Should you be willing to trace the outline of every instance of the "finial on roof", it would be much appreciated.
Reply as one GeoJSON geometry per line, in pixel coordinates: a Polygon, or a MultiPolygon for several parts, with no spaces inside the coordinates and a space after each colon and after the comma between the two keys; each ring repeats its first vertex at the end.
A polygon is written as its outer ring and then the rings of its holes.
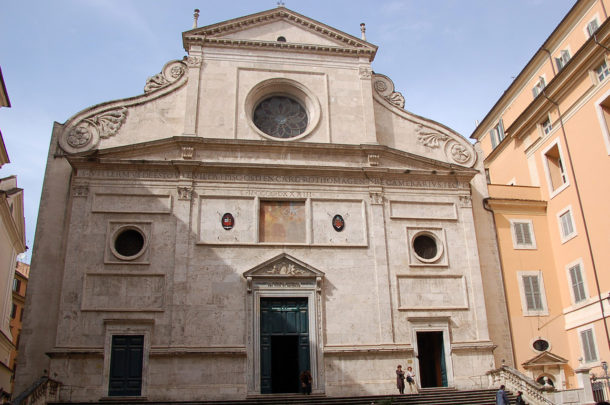
{"type": "Polygon", "coordinates": [[[361,31],[361,39],[365,41],[366,41],[366,37],[365,32],[366,30],[365,23],[361,23],[360,25],[361,31]]]}
{"type": "Polygon", "coordinates": [[[197,28],[198,23],[198,19],[200,11],[199,9],[195,9],[194,12],[193,17],[194,15],[193,29],[197,28]]]}
{"type": "Polygon", "coordinates": [[[284,1],[282,0],[278,0],[277,2],[277,6],[280,7],[284,7],[285,5],[284,1]]]}

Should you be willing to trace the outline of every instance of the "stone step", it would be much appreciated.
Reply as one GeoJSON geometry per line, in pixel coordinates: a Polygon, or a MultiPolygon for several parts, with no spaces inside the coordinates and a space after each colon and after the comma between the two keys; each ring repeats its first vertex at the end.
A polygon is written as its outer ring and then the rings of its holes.
{"type": "MultiPolygon", "coordinates": [[[[250,396],[245,400],[219,401],[147,401],[143,399],[130,400],[125,398],[118,401],[112,400],[103,402],[109,404],[134,405],[267,405],[392,405],[396,404],[419,405],[494,405],[496,389],[462,391],[451,388],[422,388],[418,394],[366,396],[348,397],[328,397],[323,394],[304,395],[300,394],[271,394],[250,396]]],[[[91,404],[91,402],[50,402],[51,405],[60,405],[91,404]]],[[[509,399],[513,402],[515,396],[509,393],[509,399]]]]}

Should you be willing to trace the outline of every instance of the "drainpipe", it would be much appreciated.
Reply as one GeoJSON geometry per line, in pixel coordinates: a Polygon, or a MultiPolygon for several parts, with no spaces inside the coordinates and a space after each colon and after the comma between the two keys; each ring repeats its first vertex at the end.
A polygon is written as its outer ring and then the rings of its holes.
{"type": "Polygon", "coordinates": [[[551,68],[552,66],[553,76],[556,76],[555,66],[553,62],[551,53],[548,49],[544,48],[540,48],[540,50],[544,51],[548,54],[548,58],[550,62],[551,68]]]}
{"type": "MultiPolygon", "coordinates": [[[[501,272],[500,273],[501,280],[504,292],[507,315],[508,326],[511,333],[511,337],[510,341],[511,345],[511,352],[513,359],[513,366],[516,370],[518,366],[516,358],[514,342],[512,337],[513,335],[512,331],[513,331],[511,320],[509,307],[508,306],[507,299],[508,295],[506,289],[506,285],[504,281],[504,270],[503,266],[502,259],[501,247],[498,241],[497,228],[494,211],[488,207],[488,202],[491,197],[487,197],[483,199],[483,207],[486,211],[490,212],[492,218],[495,237],[498,248],[500,268],[501,272]]],[[[502,365],[504,366],[504,361],[502,365]]]]}
{"type": "Polygon", "coordinates": [[[606,9],[604,2],[604,0],[600,0],[600,2],[604,15],[605,19],[609,18],[608,17],[606,9]]]}
{"type": "Polygon", "coordinates": [[[563,121],[563,117],[558,103],[548,97],[543,89],[542,93],[547,100],[556,106],[559,116],[559,121],[569,163],[571,175],[574,180],[574,185],[577,197],[579,207],[583,220],[585,234],[589,252],[591,259],[600,306],[603,321],[607,340],[608,347],[610,348],[610,336],[603,304],[604,298],[602,298],[598,274],[595,262],[595,258],[592,249],[585,213],[583,208],[582,201],[574,168],[568,143],[567,136],[563,121]]]}

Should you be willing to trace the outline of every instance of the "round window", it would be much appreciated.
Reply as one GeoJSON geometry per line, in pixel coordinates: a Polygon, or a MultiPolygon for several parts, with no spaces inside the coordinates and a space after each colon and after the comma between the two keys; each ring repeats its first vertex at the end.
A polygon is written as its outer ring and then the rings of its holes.
{"type": "Polygon", "coordinates": [[[433,235],[429,233],[419,233],[413,238],[412,243],[413,250],[415,254],[420,261],[431,263],[439,259],[442,253],[442,246],[439,242],[437,238],[433,235]]]}
{"type": "Polygon", "coordinates": [[[144,251],[146,243],[146,239],[142,231],[138,228],[131,226],[119,228],[115,234],[112,246],[113,253],[119,258],[123,260],[132,260],[140,256],[144,251]]]}
{"type": "Polygon", "coordinates": [[[533,342],[533,348],[537,351],[545,351],[549,349],[549,342],[543,339],[538,339],[533,342]]]}
{"type": "Polygon", "coordinates": [[[258,104],[254,110],[253,121],[257,128],[266,134],[276,138],[292,138],[303,134],[307,128],[308,118],[305,108],[297,101],[289,97],[280,95],[267,98],[258,104]]]}

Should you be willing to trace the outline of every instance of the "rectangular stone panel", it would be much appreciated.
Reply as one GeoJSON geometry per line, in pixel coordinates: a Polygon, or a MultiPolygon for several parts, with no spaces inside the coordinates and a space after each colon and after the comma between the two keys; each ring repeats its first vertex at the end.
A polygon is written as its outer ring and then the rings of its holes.
{"type": "Polygon", "coordinates": [[[428,202],[418,201],[390,201],[391,218],[408,219],[424,219],[447,220],[457,220],[457,212],[456,205],[452,202],[436,202],[432,201],[428,202]]]}
{"type": "Polygon", "coordinates": [[[465,279],[462,275],[452,275],[432,276],[398,276],[398,283],[400,303],[399,310],[438,310],[445,309],[449,310],[462,309],[468,309],[468,303],[465,279]]]}
{"type": "Polygon", "coordinates": [[[167,214],[171,212],[172,204],[171,195],[167,194],[136,194],[96,193],[93,199],[92,212],[120,213],[156,213],[167,214]]]}
{"type": "Polygon", "coordinates": [[[200,200],[199,215],[199,243],[256,243],[255,236],[257,232],[257,228],[255,208],[255,199],[252,197],[202,197],[200,200]],[[233,227],[229,229],[224,228],[222,222],[222,217],[226,214],[230,214],[233,218],[233,227]]]}
{"type": "Polygon", "coordinates": [[[95,274],[86,274],[84,286],[82,307],[83,311],[162,311],[164,305],[165,275],[137,274],[95,274]]]}
{"type": "Polygon", "coordinates": [[[323,245],[366,245],[367,241],[367,229],[366,222],[365,205],[362,200],[312,200],[313,234],[313,243],[323,245]],[[343,221],[343,229],[337,231],[333,226],[333,217],[339,215],[343,221]]]}

